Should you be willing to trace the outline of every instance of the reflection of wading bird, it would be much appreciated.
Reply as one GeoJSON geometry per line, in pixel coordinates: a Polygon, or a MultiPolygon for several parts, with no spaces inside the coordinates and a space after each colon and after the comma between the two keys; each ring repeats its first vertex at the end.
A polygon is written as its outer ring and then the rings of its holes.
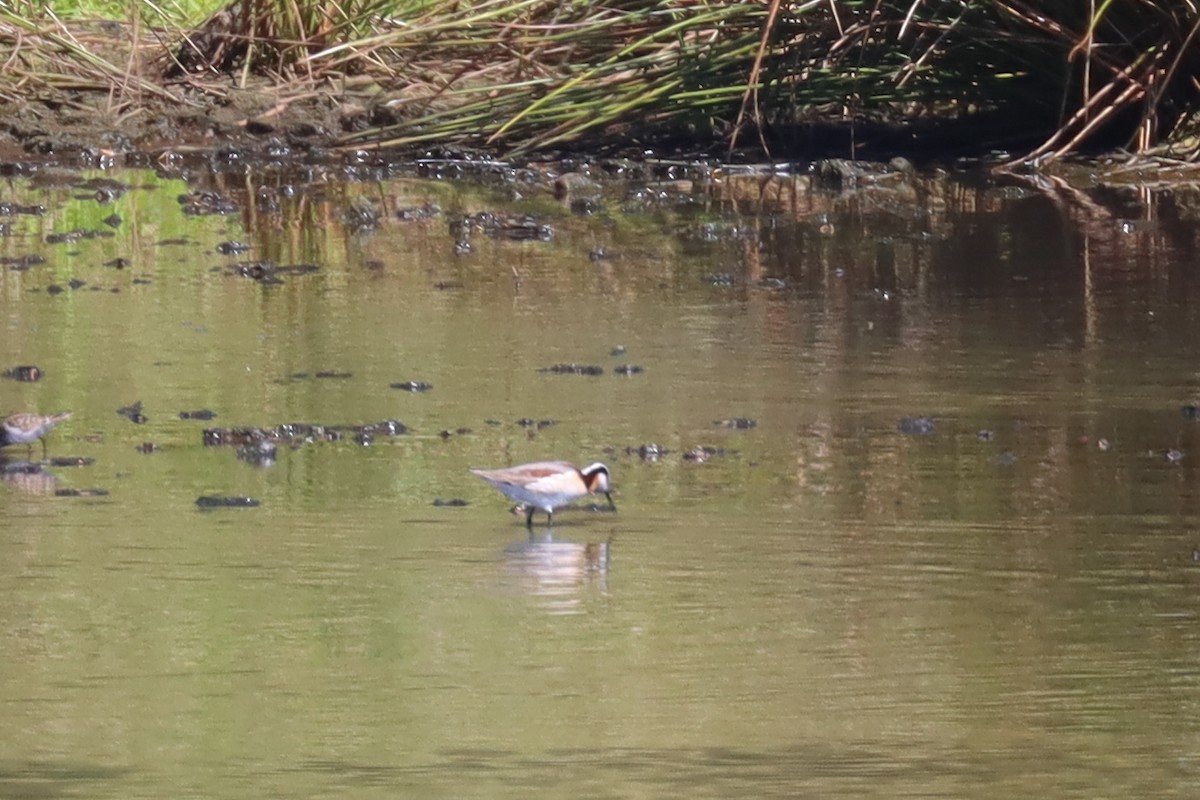
{"type": "Polygon", "coordinates": [[[609,492],[609,471],[603,463],[595,463],[581,469],[567,462],[553,461],[531,463],[504,469],[489,470],[475,469],[471,471],[510,498],[527,506],[526,526],[532,528],[533,513],[538,509],[545,511],[551,525],[554,509],[590,494],[600,492],[604,494],[615,511],[615,505],[609,492]]]}
{"type": "Polygon", "coordinates": [[[518,581],[518,587],[529,594],[543,599],[549,610],[558,613],[571,613],[581,604],[584,590],[592,587],[606,593],[610,556],[610,544],[606,542],[584,544],[554,540],[547,534],[531,534],[528,541],[515,543],[504,549],[503,562],[506,572],[518,581]]]}
{"type": "Polygon", "coordinates": [[[26,444],[31,455],[33,441],[41,439],[44,459],[47,454],[46,443],[44,437],[55,427],[72,416],[72,411],[51,415],[43,415],[28,413],[15,414],[0,421],[0,447],[16,444],[26,444]]]}

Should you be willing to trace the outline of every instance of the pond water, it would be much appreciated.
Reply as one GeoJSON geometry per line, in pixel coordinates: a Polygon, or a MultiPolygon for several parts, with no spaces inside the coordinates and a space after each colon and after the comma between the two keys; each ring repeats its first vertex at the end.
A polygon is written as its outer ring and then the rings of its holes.
{"type": "Polygon", "coordinates": [[[434,161],[387,167],[329,162],[296,169],[165,157],[153,165],[63,171],[8,164],[0,194],[0,369],[36,364],[40,381],[0,380],[0,411],[75,412],[40,448],[6,447],[0,499],[0,795],[7,797],[959,797],[1180,797],[1200,782],[1200,425],[1190,407],[1200,396],[1200,290],[1196,193],[945,174],[827,186],[806,175],[743,174],[661,163],[597,170],[600,187],[560,202],[545,171],[434,161]],[[529,533],[506,499],[467,471],[551,458],[609,465],[617,514],[569,508],[529,533]],[[206,446],[204,428],[276,427],[290,422],[340,427],[341,434],[281,441],[275,459],[239,459],[236,446],[206,446]],[[361,425],[398,419],[408,433],[360,441],[361,425]],[[198,509],[205,496],[254,498],[257,507],[198,509]]]}

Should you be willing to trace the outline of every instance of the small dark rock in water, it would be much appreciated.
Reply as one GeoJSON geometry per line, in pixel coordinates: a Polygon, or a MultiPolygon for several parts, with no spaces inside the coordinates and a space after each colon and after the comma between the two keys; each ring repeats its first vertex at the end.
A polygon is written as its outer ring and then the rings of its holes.
{"type": "Polygon", "coordinates": [[[604,371],[602,367],[593,365],[582,365],[571,363],[561,363],[538,369],[539,373],[564,374],[571,374],[593,376],[597,376],[602,375],[604,371]]]}
{"type": "Polygon", "coordinates": [[[638,365],[623,364],[614,368],[614,373],[620,375],[633,375],[643,373],[644,369],[638,365]]]}
{"type": "Polygon", "coordinates": [[[438,436],[444,440],[451,438],[454,434],[448,430],[443,430],[439,432],[438,436]]]}
{"type": "Polygon", "coordinates": [[[389,388],[416,393],[429,391],[433,388],[432,384],[422,381],[411,381],[399,382],[390,384],[389,388]]]}
{"type": "Polygon", "coordinates": [[[713,424],[717,426],[740,430],[752,429],[757,426],[757,421],[750,418],[737,417],[733,418],[720,420],[715,420],[713,424]]]}
{"type": "Polygon", "coordinates": [[[999,467],[1007,467],[1015,465],[1018,460],[1017,454],[1007,450],[997,455],[993,460],[993,463],[999,467]]]}
{"type": "Polygon", "coordinates": [[[39,367],[32,365],[24,365],[13,367],[4,371],[3,376],[7,378],[22,382],[35,382],[41,379],[44,373],[39,367]]]}
{"type": "Polygon", "coordinates": [[[1181,407],[1181,413],[1184,419],[1192,421],[1200,418],[1200,406],[1192,404],[1188,404],[1181,407]]]}
{"type": "Polygon", "coordinates": [[[539,430],[559,424],[558,421],[554,419],[543,419],[537,421],[536,425],[536,429],[539,430]]]}
{"type": "Polygon", "coordinates": [[[728,273],[715,273],[706,276],[704,280],[710,285],[718,287],[729,287],[734,286],[736,282],[734,277],[728,273]]]}
{"type": "Polygon", "coordinates": [[[993,437],[993,431],[986,429],[982,429],[977,432],[977,438],[981,441],[991,441],[993,437]]]}
{"type": "Polygon", "coordinates": [[[196,501],[196,506],[201,509],[232,508],[252,508],[261,506],[260,501],[250,497],[226,496],[201,496],[196,501]]]}
{"type": "Polygon", "coordinates": [[[498,427],[503,424],[501,421],[493,419],[485,419],[484,421],[486,425],[493,427],[498,427]]]}
{"type": "Polygon", "coordinates": [[[470,241],[465,239],[456,240],[454,251],[456,255],[467,255],[473,252],[474,248],[470,241]]]}
{"type": "Polygon", "coordinates": [[[134,403],[117,409],[116,413],[136,424],[145,424],[149,419],[142,413],[143,409],[143,405],[141,401],[137,401],[134,403]]]}
{"type": "Polygon", "coordinates": [[[616,345],[610,352],[611,357],[621,357],[626,354],[626,350],[625,346],[621,345],[616,345]]]}
{"type": "Polygon", "coordinates": [[[224,255],[232,255],[244,253],[250,250],[251,246],[242,242],[234,240],[230,240],[218,244],[216,247],[217,252],[224,255]]]}
{"type": "Polygon", "coordinates": [[[100,488],[83,489],[73,488],[62,488],[55,491],[55,496],[60,497],[101,497],[109,495],[109,490],[100,488]]]}
{"type": "Polygon", "coordinates": [[[460,498],[445,499],[437,498],[433,500],[432,505],[436,507],[465,507],[469,505],[468,501],[460,498]]]}
{"type": "Polygon", "coordinates": [[[614,257],[613,253],[604,247],[597,247],[589,252],[588,256],[590,261],[597,262],[599,261],[612,260],[614,257]]]}
{"type": "Polygon", "coordinates": [[[62,294],[65,290],[62,286],[55,284],[51,284],[46,288],[47,293],[51,295],[55,295],[62,294]]]}
{"type": "Polygon", "coordinates": [[[433,286],[436,290],[443,291],[464,288],[464,284],[460,282],[450,281],[438,281],[433,284],[433,286]]]}
{"type": "Polygon", "coordinates": [[[115,228],[119,227],[123,221],[121,217],[117,214],[112,214],[102,220],[102,223],[110,227],[115,228]]]}
{"type": "Polygon", "coordinates": [[[118,257],[103,263],[102,266],[115,269],[125,269],[132,265],[128,259],[122,257],[118,257]]]}
{"type": "Polygon", "coordinates": [[[1166,452],[1166,458],[1169,463],[1180,463],[1185,457],[1182,451],[1173,448],[1166,452]]]}
{"type": "Polygon", "coordinates": [[[529,428],[534,427],[538,424],[535,420],[528,418],[521,418],[516,421],[516,424],[522,427],[529,428]]]}
{"type": "Polygon", "coordinates": [[[935,433],[936,425],[932,418],[928,416],[919,416],[917,417],[905,417],[900,420],[898,424],[898,430],[902,433],[909,435],[929,435],[935,433]]]}
{"type": "Polygon", "coordinates": [[[69,289],[76,290],[82,287],[87,284],[85,282],[76,278],[69,281],[68,282],[69,289]]]}
{"type": "Polygon", "coordinates": [[[90,457],[72,456],[66,456],[64,457],[51,457],[49,460],[49,465],[55,467],[76,467],[89,466],[94,463],[94,459],[90,457]]]}
{"type": "Polygon", "coordinates": [[[143,454],[151,454],[158,451],[160,449],[158,445],[153,442],[145,441],[136,446],[136,450],[143,454]]]}
{"type": "Polygon", "coordinates": [[[207,421],[216,418],[216,413],[209,409],[200,409],[196,410],[179,412],[179,418],[182,420],[200,420],[207,421]]]}

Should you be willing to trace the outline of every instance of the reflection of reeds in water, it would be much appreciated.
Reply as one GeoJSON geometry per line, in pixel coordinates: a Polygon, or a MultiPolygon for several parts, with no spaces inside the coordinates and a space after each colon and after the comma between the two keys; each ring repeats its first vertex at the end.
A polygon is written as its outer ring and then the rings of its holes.
{"type": "Polygon", "coordinates": [[[503,559],[504,570],[516,579],[522,591],[546,599],[548,608],[554,613],[579,613],[582,593],[586,588],[594,587],[607,592],[607,578],[610,559],[610,543],[579,543],[555,540],[549,534],[535,535],[526,540],[514,543],[505,548],[503,559]]]}
{"type": "Polygon", "coordinates": [[[0,457],[0,480],[23,494],[34,495],[53,495],[57,488],[58,480],[54,474],[42,470],[40,465],[27,461],[7,461],[0,457]]]}

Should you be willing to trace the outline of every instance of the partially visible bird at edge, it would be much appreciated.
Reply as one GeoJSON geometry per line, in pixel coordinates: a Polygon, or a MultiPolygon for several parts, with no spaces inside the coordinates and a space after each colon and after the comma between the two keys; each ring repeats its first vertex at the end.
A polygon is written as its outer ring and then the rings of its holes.
{"type": "Polygon", "coordinates": [[[18,444],[26,444],[30,455],[32,454],[32,443],[37,440],[41,440],[43,451],[43,460],[47,455],[46,435],[59,424],[71,418],[73,412],[63,412],[56,414],[46,415],[31,413],[20,413],[9,416],[0,421],[0,447],[18,444]]]}

